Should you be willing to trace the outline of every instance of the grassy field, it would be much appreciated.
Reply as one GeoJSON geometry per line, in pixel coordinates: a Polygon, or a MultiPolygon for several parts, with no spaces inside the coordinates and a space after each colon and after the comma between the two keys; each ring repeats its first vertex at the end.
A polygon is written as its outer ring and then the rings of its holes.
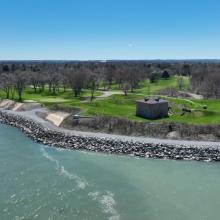
{"type": "MultiPolygon", "coordinates": [[[[66,92],[62,92],[64,91],[62,90],[58,93],[54,95],[52,94],[46,89],[45,92],[39,93],[40,92],[35,93],[33,89],[29,87],[24,91],[23,98],[23,100],[32,100],[37,101],[46,105],[48,104],[55,103],[69,103],[76,104],[87,99],[89,99],[90,95],[90,91],[86,90],[82,91],[81,96],[79,97],[74,97],[74,96],[71,89],[67,89],[66,92]]],[[[98,91],[96,92],[95,92],[94,96],[98,96],[102,95],[102,92],[98,91]]],[[[5,94],[1,91],[0,92],[0,97],[5,98],[5,94]]],[[[15,95],[15,100],[19,98],[17,97],[19,96],[15,95]]]]}
{"type": "MultiPolygon", "coordinates": [[[[141,94],[146,96],[147,95],[153,95],[160,91],[161,90],[165,89],[169,87],[175,88],[179,89],[177,87],[177,77],[172,77],[172,78],[165,80],[162,79],[153,84],[149,82],[149,80],[144,81],[140,86],[140,88],[135,90],[135,93],[141,94]]],[[[184,90],[188,89],[189,85],[189,79],[186,77],[184,77],[183,80],[183,90],[184,90]]]]}
{"type": "MultiPolygon", "coordinates": [[[[82,92],[81,97],[74,97],[71,90],[67,90],[66,92],[61,92],[55,95],[52,95],[47,91],[43,93],[37,93],[35,94],[32,88],[27,88],[24,93],[24,100],[34,100],[44,104],[49,107],[54,104],[58,104],[63,106],[74,107],[78,107],[82,109],[82,114],[89,115],[105,115],[109,116],[125,118],[137,121],[143,121],[147,122],[152,121],[135,116],[136,108],[136,101],[143,98],[148,95],[155,95],[159,91],[168,87],[172,87],[177,88],[177,77],[173,77],[168,80],[159,80],[157,83],[151,84],[147,81],[143,82],[141,86],[132,93],[127,96],[121,95],[113,95],[105,99],[98,99],[91,102],[85,102],[85,100],[89,100],[90,92],[86,90],[82,92]]],[[[170,105],[172,106],[172,112],[174,113],[167,118],[156,120],[156,122],[179,122],[195,124],[220,124],[220,100],[192,100],[179,98],[163,97],[169,100],[170,105]],[[183,107],[189,108],[193,111],[182,116],[181,117],[183,107]],[[202,106],[207,105],[208,109],[204,110],[202,106]]],[[[189,85],[189,79],[184,77],[184,89],[187,89],[189,85]]],[[[119,85],[113,84],[113,90],[116,91],[119,85]]],[[[99,96],[103,93],[99,91],[95,93],[95,96],[99,96]]],[[[1,92],[0,95],[3,99],[5,95],[3,92],[1,92]]]]}
{"type": "MultiPolygon", "coordinates": [[[[166,118],[155,121],[160,122],[166,121],[173,122],[171,121],[179,122],[195,124],[220,124],[220,101],[212,100],[190,100],[173,98],[165,97],[168,99],[173,110],[172,110],[174,114],[166,118]],[[193,110],[191,113],[187,113],[183,116],[181,116],[182,112],[182,107],[189,108],[193,110]],[[203,105],[207,105],[209,109],[205,110],[203,109],[203,105]]],[[[93,102],[92,104],[88,103],[81,106],[85,111],[86,114],[93,115],[104,115],[115,116],[129,119],[139,121],[152,121],[135,116],[136,106],[136,100],[143,97],[139,95],[128,95],[126,98],[122,95],[115,95],[105,100],[93,102]]]]}

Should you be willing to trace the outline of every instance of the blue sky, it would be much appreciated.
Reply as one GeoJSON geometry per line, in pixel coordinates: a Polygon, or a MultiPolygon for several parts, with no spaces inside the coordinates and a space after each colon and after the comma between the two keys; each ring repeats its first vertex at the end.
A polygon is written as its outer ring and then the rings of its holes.
{"type": "Polygon", "coordinates": [[[0,0],[0,60],[22,59],[58,59],[62,60],[117,59],[175,59],[220,58],[220,0],[132,0],[71,0],[0,0]]]}

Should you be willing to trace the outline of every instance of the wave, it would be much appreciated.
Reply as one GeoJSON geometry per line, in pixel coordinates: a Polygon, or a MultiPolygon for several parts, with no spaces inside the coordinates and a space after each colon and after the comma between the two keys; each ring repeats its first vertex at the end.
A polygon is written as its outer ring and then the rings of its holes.
{"type": "Polygon", "coordinates": [[[43,146],[40,150],[41,152],[44,157],[52,162],[54,162],[56,165],[57,173],[58,171],[59,175],[61,175],[68,178],[68,179],[73,180],[76,182],[78,190],[79,189],[85,189],[88,185],[87,181],[80,177],[74,174],[67,171],[63,165],[61,165],[59,161],[50,155],[48,153],[43,146]]]}
{"type": "MultiPolygon", "coordinates": [[[[111,220],[120,220],[120,216],[115,207],[116,207],[117,204],[114,198],[114,194],[113,193],[109,191],[105,191],[104,193],[98,192],[89,192],[88,195],[91,199],[98,202],[100,206],[103,213],[110,216],[108,219],[111,220]]],[[[59,174],[71,180],[73,180],[76,182],[78,190],[79,189],[84,189],[89,185],[87,181],[76,175],[67,171],[63,165],[61,165],[59,161],[49,154],[48,153],[45,149],[46,148],[42,146],[40,150],[43,156],[50,161],[55,163],[56,165],[56,169],[59,174]]]]}
{"type": "Polygon", "coordinates": [[[64,176],[69,178],[71,180],[75,180],[77,184],[78,188],[83,189],[85,189],[88,184],[86,181],[78,176],[68,172],[64,167],[64,166],[59,167],[61,168],[60,170],[60,174],[64,176]]]}
{"type": "Polygon", "coordinates": [[[87,195],[93,199],[91,200],[98,201],[101,206],[102,212],[106,214],[111,215],[109,218],[109,220],[120,220],[120,216],[115,207],[117,205],[115,200],[114,199],[114,194],[112,192],[108,191],[107,190],[105,194],[103,194],[99,192],[91,192],[87,195]]]}

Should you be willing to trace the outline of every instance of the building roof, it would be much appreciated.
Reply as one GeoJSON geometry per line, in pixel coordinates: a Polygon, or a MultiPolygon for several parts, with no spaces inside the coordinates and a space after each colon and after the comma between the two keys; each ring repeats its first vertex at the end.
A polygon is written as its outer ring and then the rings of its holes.
{"type": "Polygon", "coordinates": [[[164,103],[168,103],[168,101],[163,99],[157,98],[147,98],[145,99],[136,101],[139,103],[154,104],[164,103]]]}

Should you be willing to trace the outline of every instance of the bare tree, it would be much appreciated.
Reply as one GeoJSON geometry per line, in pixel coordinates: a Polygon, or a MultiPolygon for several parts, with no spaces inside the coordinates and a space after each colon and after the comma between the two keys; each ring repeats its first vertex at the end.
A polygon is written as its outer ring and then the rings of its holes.
{"type": "Polygon", "coordinates": [[[27,79],[27,74],[24,72],[15,72],[14,76],[15,82],[15,88],[18,95],[18,100],[21,101],[22,101],[22,96],[26,85],[27,79]]]}
{"type": "Polygon", "coordinates": [[[177,78],[177,86],[179,90],[182,90],[184,86],[184,80],[183,76],[179,75],[177,78]]]}
{"type": "Polygon", "coordinates": [[[2,89],[5,93],[6,94],[6,98],[9,99],[11,89],[12,85],[12,79],[11,74],[7,73],[4,73],[0,75],[0,85],[2,89]]]}
{"type": "Polygon", "coordinates": [[[114,76],[114,75],[116,68],[114,64],[106,64],[105,79],[108,83],[108,89],[111,89],[112,84],[114,76]]]}
{"type": "Polygon", "coordinates": [[[29,81],[33,87],[35,93],[37,93],[37,88],[39,87],[40,81],[39,74],[36,72],[30,72],[29,75],[29,81]]]}
{"type": "Polygon", "coordinates": [[[80,96],[82,90],[85,85],[87,76],[88,70],[84,68],[75,68],[71,70],[70,70],[67,75],[69,84],[73,92],[75,97],[80,96]]]}
{"type": "Polygon", "coordinates": [[[97,89],[98,89],[99,85],[99,80],[98,75],[94,73],[90,73],[88,79],[88,88],[90,89],[91,95],[90,100],[91,102],[94,98],[94,94],[97,89]]]}

